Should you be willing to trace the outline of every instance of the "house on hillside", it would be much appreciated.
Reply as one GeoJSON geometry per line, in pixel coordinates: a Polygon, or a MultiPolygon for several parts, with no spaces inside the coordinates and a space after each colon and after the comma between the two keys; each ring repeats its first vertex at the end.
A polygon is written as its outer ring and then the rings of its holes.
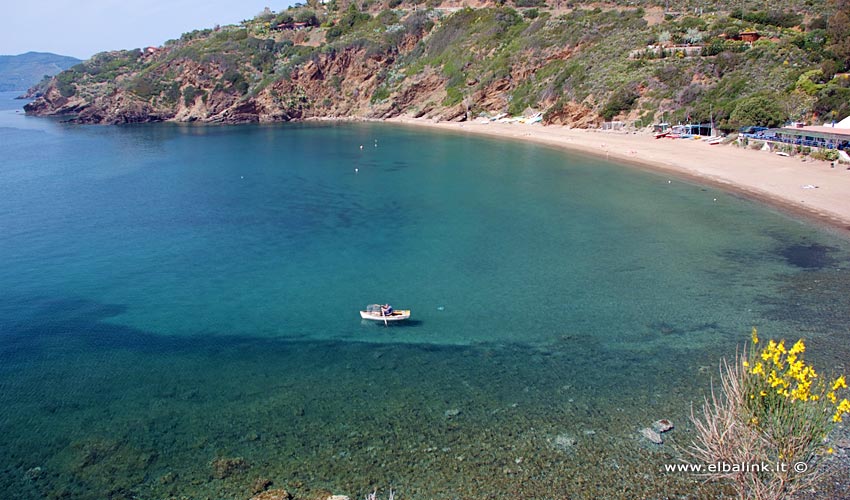
{"type": "Polygon", "coordinates": [[[749,30],[739,33],[740,40],[747,43],[752,43],[756,41],[761,37],[760,33],[754,30],[749,30]]]}
{"type": "Polygon", "coordinates": [[[305,29],[309,24],[305,22],[290,22],[288,23],[281,23],[273,28],[279,31],[288,30],[294,30],[296,31],[305,29]]]}
{"type": "Polygon", "coordinates": [[[724,33],[717,37],[725,40],[740,41],[751,44],[761,38],[761,34],[757,31],[753,30],[747,30],[735,35],[728,35],[724,33]]]}

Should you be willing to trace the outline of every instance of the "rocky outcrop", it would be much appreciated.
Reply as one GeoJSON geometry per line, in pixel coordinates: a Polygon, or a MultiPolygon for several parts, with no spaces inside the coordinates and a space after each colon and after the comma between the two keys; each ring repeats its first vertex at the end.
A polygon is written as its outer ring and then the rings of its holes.
{"type": "MultiPolygon", "coordinates": [[[[388,118],[404,115],[448,121],[465,121],[482,110],[492,114],[509,111],[512,93],[524,82],[534,79],[537,71],[553,60],[567,59],[575,51],[570,48],[547,48],[539,58],[524,52],[510,67],[510,72],[501,76],[469,74],[459,83],[448,76],[445,67],[417,62],[417,57],[422,57],[429,33],[423,29],[406,33],[392,44],[349,43],[345,46],[322,45],[321,50],[312,50],[304,40],[303,55],[293,49],[288,59],[279,57],[274,64],[287,63],[286,69],[269,69],[254,61],[259,49],[235,44],[221,53],[192,51],[194,44],[204,42],[203,37],[160,49],[153,54],[125,51],[102,54],[53,80],[41,96],[25,107],[27,114],[42,116],[59,115],[80,123],[118,124],[164,121],[222,123],[275,122],[322,118],[388,118]]],[[[548,122],[585,126],[595,125],[599,120],[593,111],[579,104],[570,103],[547,115],[548,122]]],[[[229,32],[212,32],[207,38],[227,38],[229,32]]],[[[556,105],[553,99],[538,101],[546,109],[556,105]]],[[[490,49],[481,56],[490,57],[495,49],[490,49]]],[[[275,41],[254,39],[255,44],[275,41]]]]}
{"type": "Polygon", "coordinates": [[[591,128],[599,126],[603,120],[595,111],[581,104],[573,102],[568,102],[560,105],[556,105],[549,109],[544,118],[544,125],[554,124],[567,125],[578,128],[591,128]]]}

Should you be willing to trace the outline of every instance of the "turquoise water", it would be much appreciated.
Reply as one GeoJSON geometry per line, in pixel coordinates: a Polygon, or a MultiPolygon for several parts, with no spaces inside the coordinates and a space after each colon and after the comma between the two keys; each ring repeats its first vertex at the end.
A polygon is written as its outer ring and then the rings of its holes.
{"type": "Polygon", "coordinates": [[[0,433],[0,489],[22,498],[248,498],[260,478],[306,498],[325,490],[361,497],[375,487],[397,489],[399,498],[622,497],[718,493],[722,490],[659,471],[688,441],[690,402],[701,398],[718,363],[757,326],[764,336],[809,338],[810,353],[822,366],[839,366],[849,358],[850,245],[845,238],[720,191],[540,146],[376,124],[205,127],[169,125],[89,128],[22,116],[6,98],[0,111],[0,228],[0,433]],[[356,312],[367,303],[388,302],[413,311],[409,324],[387,326],[363,323],[356,312]],[[662,417],[678,424],[663,447],[651,447],[636,438],[637,430],[662,417]],[[221,473],[222,459],[236,465],[221,473]]]}

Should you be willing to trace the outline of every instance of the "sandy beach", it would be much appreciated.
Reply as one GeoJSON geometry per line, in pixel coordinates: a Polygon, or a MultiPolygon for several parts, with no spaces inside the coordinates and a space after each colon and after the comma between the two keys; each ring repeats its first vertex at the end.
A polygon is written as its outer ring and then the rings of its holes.
{"type": "Polygon", "coordinates": [[[850,231],[850,172],[847,165],[836,163],[834,168],[827,162],[804,157],[783,157],[770,152],[750,149],[733,145],[710,145],[704,141],[676,139],[657,139],[651,134],[578,129],[556,126],[529,125],[517,123],[437,122],[427,119],[395,118],[386,121],[458,132],[529,141],[608,158],[612,160],[672,174],[741,194],[795,214],[808,217],[845,231],[850,231]]]}

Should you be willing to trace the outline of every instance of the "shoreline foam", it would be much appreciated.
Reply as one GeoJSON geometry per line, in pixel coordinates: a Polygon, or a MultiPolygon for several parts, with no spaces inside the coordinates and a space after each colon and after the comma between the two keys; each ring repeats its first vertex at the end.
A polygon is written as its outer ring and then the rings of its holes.
{"type": "Polygon", "coordinates": [[[430,120],[402,117],[387,119],[386,122],[450,131],[532,142],[591,155],[657,172],[668,173],[680,178],[715,187],[752,199],[785,212],[838,230],[846,236],[850,231],[850,173],[846,166],[837,164],[832,169],[829,162],[806,158],[804,162],[798,157],[784,157],[762,151],[727,145],[710,145],[704,141],[657,139],[648,134],[576,129],[559,126],[466,122],[435,122],[430,120]]]}

